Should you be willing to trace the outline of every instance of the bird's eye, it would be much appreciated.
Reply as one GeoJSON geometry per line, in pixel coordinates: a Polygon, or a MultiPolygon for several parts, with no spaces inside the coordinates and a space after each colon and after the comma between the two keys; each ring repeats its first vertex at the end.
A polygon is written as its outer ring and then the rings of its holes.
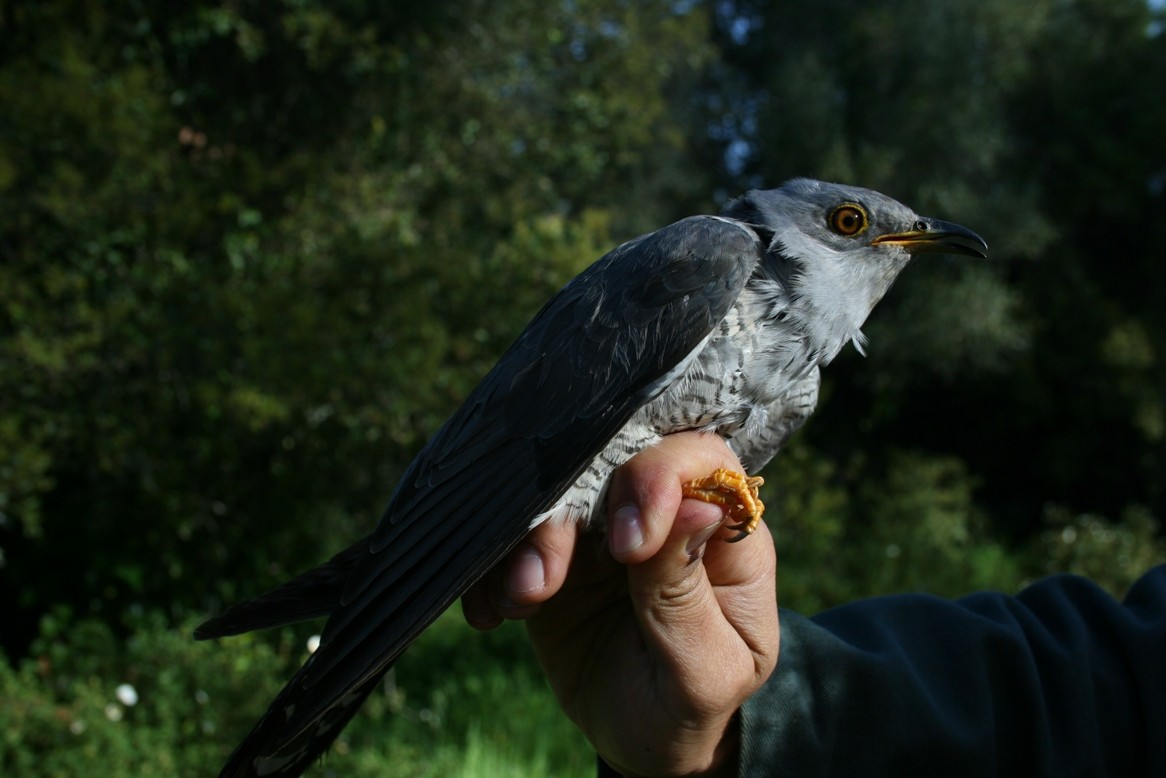
{"type": "Polygon", "coordinates": [[[855,204],[845,204],[833,209],[828,218],[828,226],[837,234],[848,237],[857,235],[867,228],[868,224],[867,212],[861,207],[855,204]]]}

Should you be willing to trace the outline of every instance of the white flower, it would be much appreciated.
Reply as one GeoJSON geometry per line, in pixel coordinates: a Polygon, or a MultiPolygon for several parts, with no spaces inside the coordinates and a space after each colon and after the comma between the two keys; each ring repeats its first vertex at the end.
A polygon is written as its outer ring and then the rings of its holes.
{"type": "Polygon", "coordinates": [[[104,711],[105,715],[110,721],[117,722],[123,719],[123,709],[115,703],[110,703],[105,706],[104,711]]]}
{"type": "Polygon", "coordinates": [[[128,707],[134,706],[138,701],[138,694],[135,689],[131,684],[123,683],[116,688],[115,694],[118,700],[124,705],[128,707]]]}
{"type": "Polygon", "coordinates": [[[319,647],[321,639],[319,635],[311,635],[307,641],[307,649],[310,654],[315,652],[319,647]]]}

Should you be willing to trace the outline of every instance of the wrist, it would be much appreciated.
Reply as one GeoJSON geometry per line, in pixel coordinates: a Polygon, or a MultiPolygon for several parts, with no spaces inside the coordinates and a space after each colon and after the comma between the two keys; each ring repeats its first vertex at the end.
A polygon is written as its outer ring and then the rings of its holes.
{"type": "Polygon", "coordinates": [[[698,774],[704,778],[729,778],[738,775],[740,743],[740,717],[739,712],[734,712],[727,722],[720,738],[714,748],[710,765],[708,769],[698,774]]]}
{"type": "Polygon", "coordinates": [[[684,739],[691,749],[686,753],[677,753],[661,762],[658,755],[655,760],[643,760],[638,768],[627,766],[618,759],[612,760],[599,754],[599,778],[675,778],[682,775],[691,778],[732,778],[739,773],[740,732],[739,715],[735,711],[725,722],[719,733],[708,731],[705,738],[694,732],[684,739]]]}

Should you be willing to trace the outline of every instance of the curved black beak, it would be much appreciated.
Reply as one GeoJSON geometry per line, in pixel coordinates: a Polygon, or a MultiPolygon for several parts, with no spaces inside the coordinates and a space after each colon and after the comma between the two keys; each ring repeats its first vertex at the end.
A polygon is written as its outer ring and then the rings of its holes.
{"type": "Polygon", "coordinates": [[[953,223],[931,218],[919,218],[910,230],[879,236],[872,241],[872,245],[887,243],[899,244],[912,255],[926,253],[943,253],[965,255],[986,258],[988,247],[984,239],[969,229],[953,223]]]}

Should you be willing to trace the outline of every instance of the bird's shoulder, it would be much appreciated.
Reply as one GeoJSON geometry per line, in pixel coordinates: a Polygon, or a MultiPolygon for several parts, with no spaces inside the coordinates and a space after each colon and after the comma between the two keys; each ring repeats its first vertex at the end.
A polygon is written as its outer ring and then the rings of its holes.
{"type": "MultiPolygon", "coordinates": [[[[765,251],[756,233],[737,221],[714,216],[693,216],[624,243],[594,262],[548,301],[432,443],[427,454],[439,458],[456,455],[467,433],[480,440],[483,423],[499,438],[533,437],[549,443],[579,445],[584,429],[610,436],[635,409],[663,389],[655,383],[669,374],[703,342],[735,302],[765,251]]],[[[588,439],[590,447],[600,442],[588,439]]]]}

